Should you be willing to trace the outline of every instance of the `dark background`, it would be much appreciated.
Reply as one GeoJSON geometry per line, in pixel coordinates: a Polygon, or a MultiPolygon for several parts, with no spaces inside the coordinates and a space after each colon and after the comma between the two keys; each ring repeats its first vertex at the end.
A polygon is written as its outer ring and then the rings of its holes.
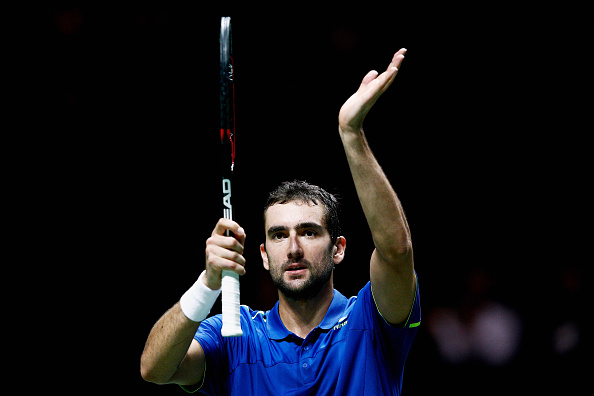
{"type": "Polygon", "coordinates": [[[577,389],[584,383],[582,360],[586,343],[585,260],[576,251],[586,238],[570,227],[580,216],[572,209],[581,199],[579,170],[586,161],[567,133],[575,129],[574,114],[583,110],[567,104],[566,85],[573,73],[558,64],[582,60],[577,52],[559,49],[564,41],[545,23],[551,15],[487,6],[458,8],[448,5],[353,12],[347,15],[302,9],[212,9],[204,4],[189,6],[82,6],[74,2],[48,5],[35,11],[32,28],[35,44],[31,50],[32,86],[27,103],[42,129],[26,136],[37,161],[32,197],[38,215],[36,231],[47,239],[48,249],[62,261],[38,276],[62,279],[47,293],[53,304],[45,324],[57,334],[47,353],[47,369],[64,356],[70,363],[51,376],[54,384],[147,394],[184,394],[179,388],[144,383],[139,374],[139,357],[152,325],[194,281],[203,268],[204,242],[222,213],[218,137],[218,36],[221,15],[232,15],[236,78],[237,158],[233,196],[235,218],[247,231],[247,273],[241,280],[241,302],[255,309],[270,310],[277,298],[259,257],[259,246],[263,239],[262,208],[267,192],[284,180],[303,179],[339,194],[343,205],[343,230],[348,242],[346,259],[335,271],[335,287],[350,297],[368,281],[368,261],[373,247],[337,132],[337,112],[370,69],[383,71],[398,48],[409,49],[396,81],[371,111],[364,124],[370,145],[402,201],[411,228],[424,318],[406,364],[403,394],[425,394],[448,390],[460,395],[577,389]],[[479,314],[493,305],[505,313],[503,321],[495,319],[493,331],[512,328],[519,340],[504,361],[490,362],[476,346],[461,355],[444,354],[437,334],[448,334],[444,316],[469,335],[479,314]]]}

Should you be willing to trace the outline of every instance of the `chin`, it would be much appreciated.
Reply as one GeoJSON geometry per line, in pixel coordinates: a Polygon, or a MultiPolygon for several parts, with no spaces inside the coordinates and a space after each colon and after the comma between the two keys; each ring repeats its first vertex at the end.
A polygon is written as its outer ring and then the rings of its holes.
{"type": "Polygon", "coordinates": [[[315,281],[308,276],[302,278],[285,280],[280,284],[276,285],[280,292],[286,297],[295,300],[307,300],[316,297],[324,289],[325,283],[319,281],[315,281]]]}

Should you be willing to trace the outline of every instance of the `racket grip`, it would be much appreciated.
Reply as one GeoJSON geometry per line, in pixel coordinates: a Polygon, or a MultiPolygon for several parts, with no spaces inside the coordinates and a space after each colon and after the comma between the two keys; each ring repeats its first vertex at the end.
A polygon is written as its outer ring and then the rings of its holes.
{"type": "Polygon", "coordinates": [[[239,275],[232,271],[224,271],[222,273],[222,317],[223,325],[221,331],[222,337],[237,337],[243,334],[240,321],[240,300],[239,279],[239,275]]]}

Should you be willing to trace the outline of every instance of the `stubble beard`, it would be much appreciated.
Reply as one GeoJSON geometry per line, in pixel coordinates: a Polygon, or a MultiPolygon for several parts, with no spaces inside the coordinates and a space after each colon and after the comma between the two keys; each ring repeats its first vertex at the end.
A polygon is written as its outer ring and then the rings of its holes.
{"type": "Polygon", "coordinates": [[[297,261],[289,260],[282,265],[276,266],[271,266],[270,274],[273,282],[277,288],[286,298],[299,301],[308,300],[317,296],[328,283],[331,279],[334,266],[333,260],[331,255],[326,255],[322,263],[314,266],[308,261],[303,259],[297,261]],[[302,280],[287,282],[284,278],[284,271],[281,269],[295,262],[306,265],[309,273],[308,277],[302,280]]]}

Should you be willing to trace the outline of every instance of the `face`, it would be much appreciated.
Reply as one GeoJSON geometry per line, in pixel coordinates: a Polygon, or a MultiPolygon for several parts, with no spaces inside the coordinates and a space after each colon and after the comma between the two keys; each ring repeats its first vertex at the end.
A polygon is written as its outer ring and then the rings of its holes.
{"type": "Polygon", "coordinates": [[[311,298],[316,295],[331,281],[334,265],[340,263],[344,257],[345,239],[341,236],[333,243],[326,228],[324,217],[324,206],[297,201],[292,201],[284,204],[277,204],[269,207],[266,213],[265,229],[266,233],[266,243],[261,245],[261,253],[265,269],[269,271],[275,285],[286,297],[299,300],[311,298]]]}

